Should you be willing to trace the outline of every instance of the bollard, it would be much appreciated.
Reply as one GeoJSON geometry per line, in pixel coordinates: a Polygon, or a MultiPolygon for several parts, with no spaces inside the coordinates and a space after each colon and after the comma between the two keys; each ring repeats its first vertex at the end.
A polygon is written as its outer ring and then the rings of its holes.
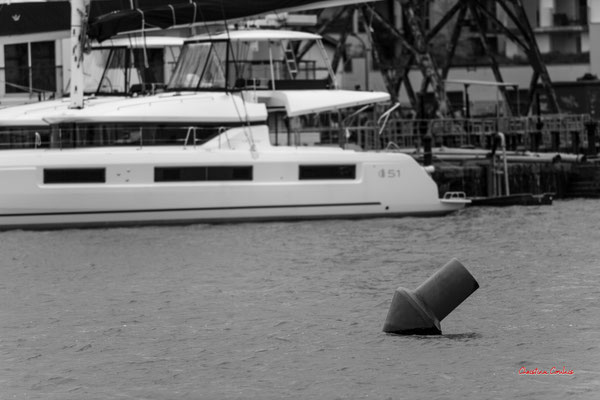
{"type": "Polygon", "coordinates": [[[433,160],[432,145],[433,139],[431,134],[427,133],[422,137],[424,152],[424,157],[423,162],[424,166],[428,166],[433,165],[433,160]]]}
{"type": "Polygon", "coordinates": [[[442,333],[440,323],[444,318],[476,290],[480,287],[477,282],[465,267],[457,259],[452,259],[413,292],[403,288],[398,288],[394,294],[390,308],[384,324],[383,331],[387,333],[404,334],[417,334],[430,335],[442,333]]]}

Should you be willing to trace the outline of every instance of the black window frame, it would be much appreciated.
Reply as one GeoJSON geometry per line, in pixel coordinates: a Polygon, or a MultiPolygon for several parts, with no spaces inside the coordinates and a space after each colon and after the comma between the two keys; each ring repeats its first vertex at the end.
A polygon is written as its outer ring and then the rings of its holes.
{"type": "Polygon", "coordinates": [[[299,170],[298,180],[352,180],[356,179],[356,164],[323,164],[315,165],[308,164],[304,165],[299,165],[299,170]]]}
{"type": "Polygon", "coordinates": [[[230,181],[253,181],[253,166],[239,165],[225,166],[162,166],[154,168],[154,183],[161,183],[184,182],[204,182],[208,181],[215,182],[219,181],[223,182],[230,181]]]}
{"type": "Polygon", "coordinates": [[[92,168],[44,168],[44,175],[43,180],[44,184],[89,184],[106,183],[106,168],[90,167],[92,168]]]}

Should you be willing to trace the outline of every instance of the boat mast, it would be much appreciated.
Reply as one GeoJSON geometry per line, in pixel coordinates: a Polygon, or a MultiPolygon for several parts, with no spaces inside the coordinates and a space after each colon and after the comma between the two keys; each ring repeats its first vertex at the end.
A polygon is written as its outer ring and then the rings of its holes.
{"type": "Polygon", "coordinates": [[[85,35],[85,28],[87,21],[90,0],[70,0],[71,10],[71,64],[70,103],[69,108],[79,109],[83,108],[84,88],[84,82],[83,59],[85,35]]]}

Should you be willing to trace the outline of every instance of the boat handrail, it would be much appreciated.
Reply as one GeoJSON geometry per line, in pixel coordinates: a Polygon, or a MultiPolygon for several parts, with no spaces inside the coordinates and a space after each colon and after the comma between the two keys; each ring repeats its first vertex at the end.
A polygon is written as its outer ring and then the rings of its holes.
{"type": "Polygon", "coordinates": [[[193,144],[194,150],[196,147],[196,127],[194,126],[189,126],[187,132],[186,137],[185,139],[183,148],[186,149],[190,136],[190,135],[193,131],[193,144]]]}
{"type": "Polygon", "coordinates": [[[232,147],[230,142],[229,139],[228,135],[224,135],[222,134],[227,131],[226,130],[224,127],[219,127],[218,131],[219,147],[220,149],[222,145],[221,140],[222,137],[225,136],[225,138],[227,142],[228,148],[230,148],[232,147]]]}
{"type": "Polygon", "coordinates": [[[51,149],[126,146],[139,146],[140,148],[150,146],[191,146],[198,147],[226,131],[229,127],[219,126],[207,126],[187,124],[183,125],[165,123],[161,124],[148,123],[144,122],[139,124],[125,123],[112,124],[108,123],[91,123],[47,125],[38,127],[14,126],[0,127],[0,151],[15,149],[51,149]]]}
{"type": "Polygon", "coordinates": [[[384,150],[384,151],[389,152],[396,152],[401,150],[400,146],[396,143],[392,141],[390,141],[386,146],[384,150]]]}
{"type": "Polygon", "coordinates": [[[461,191],[451,191],[444,193],[443,199],[446,200],[453,200],[457,199],[462,200],[466,199],[466,193],[461,191]]]}

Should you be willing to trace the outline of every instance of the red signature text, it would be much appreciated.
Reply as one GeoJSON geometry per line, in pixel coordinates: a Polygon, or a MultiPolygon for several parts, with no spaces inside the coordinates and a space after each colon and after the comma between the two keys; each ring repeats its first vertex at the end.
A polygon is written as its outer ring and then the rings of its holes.
{"type": "Polygon", "coordinates": [[[529,371],[526,367],[520,367],[518,374],[521,375],[574,375],[574,371],[571,369],[567,369],[564,365],[561,370],[557,367],[553,367],[549,370],[543,369],[538,369],[537,367],[529,371]]]}

